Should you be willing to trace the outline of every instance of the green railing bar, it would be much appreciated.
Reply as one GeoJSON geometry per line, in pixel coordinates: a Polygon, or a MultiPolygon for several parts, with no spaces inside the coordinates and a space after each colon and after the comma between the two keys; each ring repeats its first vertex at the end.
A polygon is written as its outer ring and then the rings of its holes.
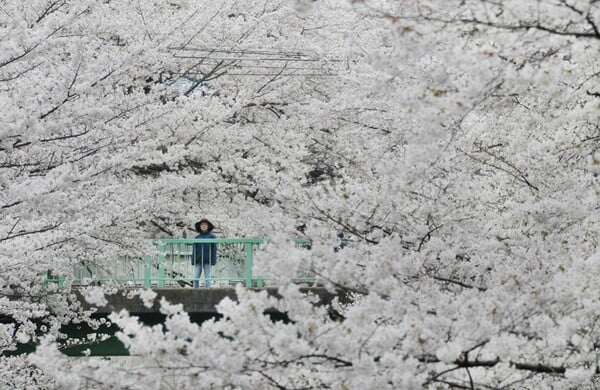
{"type": "Polygon", "coordinates": [[[185,244],[204,243],[215,243],[230,244],[239,243],[260,244],[264,243],[267,239],[259,238],[215,238],[207,239],[185,238],[160,238],[158,239],[153,239],[153,242],[160,246],[162,244],[177,244],[181,243],[185,244]]]}

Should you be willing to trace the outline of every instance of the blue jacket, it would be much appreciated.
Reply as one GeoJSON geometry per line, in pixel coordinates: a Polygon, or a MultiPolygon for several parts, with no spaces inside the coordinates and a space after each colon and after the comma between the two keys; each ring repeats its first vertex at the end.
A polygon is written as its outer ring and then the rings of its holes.
{"type": "MultiPolygon", "coordinates": [[[[217,243],[196,243],[193,244],[191,261],[192,265],[199,264],[208,264],[215,265],[217,257],[217,243]]],[[[194,238],[201,239],[207,239],[216,238],[216,234],[210,233],[200,234],[194,238]]]]}

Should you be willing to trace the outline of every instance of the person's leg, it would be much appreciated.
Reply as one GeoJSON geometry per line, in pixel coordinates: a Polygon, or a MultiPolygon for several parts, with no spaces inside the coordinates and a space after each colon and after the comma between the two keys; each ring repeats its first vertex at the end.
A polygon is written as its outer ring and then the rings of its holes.
{"type": "Polygon", "coordinates": [[[211,275],[211,265],[209,262],[208,264],[204,264],[205,281],[206,279],[205,285],[207,288],[211,286],[211,279],[210,281],[211,275]]]}
{"type": "Polygon", "coordinates": [[[197,263],[194,267],[194,275],[193,286],[194,288],[198,288],[199,286],[199,280],[202,273],[202,265],[201,263],[197,263]]]}

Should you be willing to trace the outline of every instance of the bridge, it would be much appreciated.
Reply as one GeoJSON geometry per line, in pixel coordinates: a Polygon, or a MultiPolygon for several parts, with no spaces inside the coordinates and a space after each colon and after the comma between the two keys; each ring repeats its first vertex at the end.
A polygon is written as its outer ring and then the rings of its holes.
{"type": "MultiPolygon", "coordinates": [[[[207,239],[168,238],[153,240],[156,252],[145,256],[123,256],[108,264],[88,259],[77,260],[72,272],[48,277],[45,284],[55,283],[61,286],[69,282],[76,292],[79,287],[109,283],[117,283],[120,287],[116,294],[108,295],[106,305],[98,307],[89,304],[79,295],[85,309],[94,308],[96,318],[105,317],[112,312],[124,309],[147,324],[161,323],[165,316],[160,313],[158,302],[163,298],[172,303],[180,303],[193,321],[199,323],[207,319],[219,316],[215,306],[225,297],[237,300],[235,286],[239,285],[256,290],[265,290],[272,295],[277,295],[277,288],[270,280],[255,272],[254,265],[254,256],[269,240],[260,238],[223,238],[207,239]],[[191,288],[194,280],[194,267],[191,263],[192,248],[195,243],[217,244],[217,263],[212,267],[210,280],[212,288],[191,288]],[[128,299],[128,292],[147,287],[158,293],[153,306],[147,308],[139,298],[128,299]]],[[[88,333],[105,334],[108,338],[98,343],[85,342],[63,350],[69,356],[83,356],[85,351],[93,356],[127,355],[128,351],[113,335],[118,330],[114,324],[108,328],[96,330],[91,329],[84,324],[69,324],[61,330],[74,340],[85,340],[88,333]]],[[[333,293],[318,285],[310,264],[306,264],[298,270],[292,281],[301,284],[301,292],[319,297],[319,304],[328,304],[336,297],[344,304],[350,299],[343,293],[333,293]]],[[[274,320],[287,321],[287,315],[267,308],[266,313],[274,320]]],[[[297,248],[310,249],[311,241],[295,239],[292,244],[297,248]]],[[[27,353],[34,350],[35,345],[21,345],[16,353],[27,353]]],[[[347,244],[349,240],[340,240],[340,247],[347,244]]]]}

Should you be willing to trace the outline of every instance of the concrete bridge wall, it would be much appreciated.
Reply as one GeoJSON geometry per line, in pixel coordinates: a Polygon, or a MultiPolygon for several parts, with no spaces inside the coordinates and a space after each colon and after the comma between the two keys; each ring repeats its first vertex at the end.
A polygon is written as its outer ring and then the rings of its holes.
{"type": "MultiPolygon", "coordinates": [[[[216,314],[217,312],[215,307],[223,298],[228,297],[237,302],[237,296],[234,288],[174,288],[172,289],[152,289],[158,294],[154,301],[154,305],[150,308],[146,307],[138,296],[131,299],[127,298],[128,290],[119,290],[116,295],[107,296],[108,304],[102,307],[97,308],[97,314],[107,314],[113,311],[117,312],[123,309],[127,310],[133,314],[142,314],[159,313],[160,302],[163,297],[172,304],[183,304],[184,310],[191,314],[216,314]]],[[[300,290],[307,294],[311,294],[319,296],[321,304],[329,304],[337,295],[342,302],[347,302],[344,295],[331,293],[322,287],[304,287],[300,290]]],[[[277,295],[277,288],[255,289],[256,291],[265,290],[272,295],[277,295]]],[[[86,308],[92,307],[81,299],[86,308]]]]}

